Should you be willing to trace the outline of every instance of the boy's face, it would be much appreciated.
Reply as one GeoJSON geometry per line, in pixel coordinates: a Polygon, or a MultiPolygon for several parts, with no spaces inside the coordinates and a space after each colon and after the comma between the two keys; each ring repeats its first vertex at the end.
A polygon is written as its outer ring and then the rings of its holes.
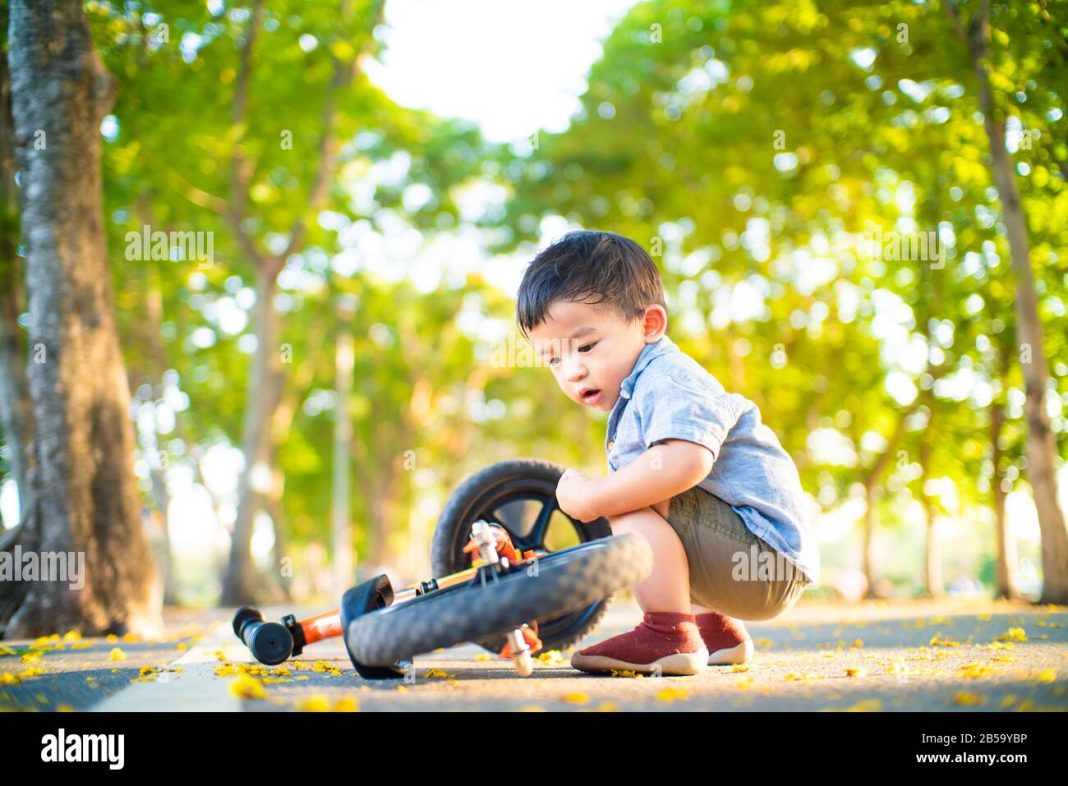
{"type": "Polygon", "coordinates": [[[561,388],[569,398],[579,404],[610,412],[619,396],[622,381],[629,375],[644,346],[659,340],[666,332],[666,312],[659,304],[648,307],[643,316],[628,324],[613,308],[576,301],[555,301],[550,306],[546,320],[528,332],[535,350],[552,371],[561,388]]]}

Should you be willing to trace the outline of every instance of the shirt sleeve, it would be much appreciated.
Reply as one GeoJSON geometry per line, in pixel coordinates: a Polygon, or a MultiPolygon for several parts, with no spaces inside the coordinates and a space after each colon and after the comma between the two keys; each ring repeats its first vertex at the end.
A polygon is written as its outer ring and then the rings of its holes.
{"type": "Polygon", "coordinates": [[[639,409],[645,450],[666,439],[682,439],[702,445],[712,452],[714,461],[718,457],[723,443],[740,416],[745,401],[742,397],[724,392],[720,393],[705,390],[688,378],[674,374],[662,374],[653,378],[643,393],[639,409]]]}

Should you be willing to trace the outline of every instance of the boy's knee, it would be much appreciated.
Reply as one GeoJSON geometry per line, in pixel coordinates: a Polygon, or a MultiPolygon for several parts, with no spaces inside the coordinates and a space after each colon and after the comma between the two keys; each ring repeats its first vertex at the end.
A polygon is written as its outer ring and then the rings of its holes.
{"type": "Polygon", "coordinates": [[[650,517],[657,514],[649,507],[639,509],[615,516],[609,518],[610,526],[615,534],[628,531],[638,531],[654,523],[650,517]]]}

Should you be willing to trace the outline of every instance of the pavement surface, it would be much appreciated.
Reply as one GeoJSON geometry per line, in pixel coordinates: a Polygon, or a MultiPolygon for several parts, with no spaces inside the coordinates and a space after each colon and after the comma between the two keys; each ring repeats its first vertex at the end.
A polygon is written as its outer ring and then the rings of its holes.
{"type": "MultiPolygon", "coordinates": [[[[406,679],[384,682],[362,680],[353,669],[340,639],[318,642],[282,665],[267,668],[255,662],[231,629],[232,609],[166,610],[167,638],[150,642],[129,637],[89,638],[57,635],[36,640],[0,640],[0,711],[517,711],[764,711],[1068,711],[1068,607],[985,601],[883,601],[849,604],[804,599],[779,619],[746,623],[755,642],[755,660],[740,666],[711,666],[697,676],[589,675],[570,667],[571,649],[535,657],[535,673],[523,679],[508,662],[471,643],[417,656],[406,679]]],[[[619,594],[599,626],[578,646],[583,647],[637,626],[642,614],[629,591],[619,594]]],[[[304,618],[322,609],[264,608],[265,618],[277,620],[289,610],[304,618]]]]}

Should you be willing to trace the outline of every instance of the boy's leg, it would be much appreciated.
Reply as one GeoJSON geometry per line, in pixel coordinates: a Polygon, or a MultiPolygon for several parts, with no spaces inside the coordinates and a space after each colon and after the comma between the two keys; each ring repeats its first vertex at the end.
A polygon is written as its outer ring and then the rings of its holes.
{"type": "Polygon", "coordinates": [[[632,588],[644,613],[642,622],[632,630],[580,650],[572,654],[571,665],[579,670],[593,672],[620,669],[668,675],[694,675],[706,668],[709,655],[690,610],[689,593],[689,572],[686,554],[681,541],[669,523],[651,508],[642,509],[608,519],[614,535],[637,532],[650,544],[653,555],[653,569],[650,575],[632,588]]]}
{"type": "Polygon", "coordinates": [[[637,601],[644,612],[676,612],[691,615],[689,572],[686,554],[679,536],[671,525],[660,515],[651,508],[645,508],[609,519],[613,534],[617,535],[626,532],[636,532],[644,536],[653,551],[653,572],[633,588],[637,601]]]}

